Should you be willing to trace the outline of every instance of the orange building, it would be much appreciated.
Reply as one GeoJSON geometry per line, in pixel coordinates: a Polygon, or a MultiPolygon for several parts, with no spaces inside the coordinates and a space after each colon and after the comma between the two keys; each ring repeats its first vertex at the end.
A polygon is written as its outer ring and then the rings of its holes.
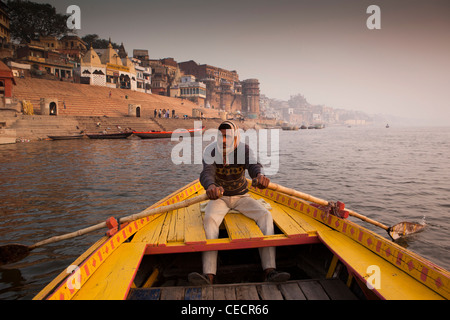
{"type": "Polygon", "coordinates": [[[15,85],[16,84],[11,69],[0,60],[0,97],[3,98],[11,98],[12,96],[12,91],[13,85],[15,85]]]}

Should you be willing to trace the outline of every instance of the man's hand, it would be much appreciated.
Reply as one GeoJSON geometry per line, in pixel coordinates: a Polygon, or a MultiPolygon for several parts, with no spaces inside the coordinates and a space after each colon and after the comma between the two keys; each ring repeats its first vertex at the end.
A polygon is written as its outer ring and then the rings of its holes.
{"type": "Polygon", "coordinates": [[[213,184],[211,184],[206,191],[206,193],[208,197],[210,200],[214,200],[218,199],[223,195],[224,191],[223,187],[219,187],[213,184]]]}
{"type": "Polygon", "coordinates": [[[258,174],[258,175],[255,180],[256,180],[256,187],[260,189],[265,189],[269,186],[270,180],[270,179],[265,176],[261,174],[258,174]]]}

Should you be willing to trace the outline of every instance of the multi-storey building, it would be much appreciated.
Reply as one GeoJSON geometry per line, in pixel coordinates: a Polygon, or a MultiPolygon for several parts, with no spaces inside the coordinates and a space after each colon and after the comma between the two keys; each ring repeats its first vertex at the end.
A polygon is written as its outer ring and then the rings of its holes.
{"type": "Polygon", "coordinates": [[[9,43],[11,38],[10,33],[10,20],[8,14],[8,8],[6,4],[1,1],[0,2],[0,42],[3,43],[9,43]]]}
{"type": "Polygon", "coordinates": [[[192,60],[179,63],[180,70],[186,75],[193,75],[197,80],[206,84],[206,97],[204,106],[208,108],[220,109],[230,113],[243,113],[250,118],[255,118],[259,116],[259,98],[260,92],[259,87],[259,83],[257,79],[249,79],[241,82],[236,71],[231,71],[205,64],[201,65],[192,60]]]}
{"type": "Polygon", "coordinates": [[[131,61],[133,62],[136,73],[137,88],[136,91],[147,93],[151,94],[151,69],[152,68],[143,66],[143,64],[141,60],[132,57],[131,61]]]}
{"type": "Polygon", "coordinates": [[[73,64],[69,63],[68,59],[64,58],[56,50],[49,50],[43,46],[24,45],[16,49],[16,55],[18,62],[31,65],[35,74],[48,75],[58,78],[56,79],[68,79],[73,77],[73,64]]]}
{"type": "Polygon", "coordinates": [[[178,85],[180,93],[179,92],[179,97],[188,99],[196,103],[201,106],[203,106],[206,98],[206,85],[202,82],[196,81],[195,77],[191,75],[186,76],[182,76],[179,85],[178,85]]]}

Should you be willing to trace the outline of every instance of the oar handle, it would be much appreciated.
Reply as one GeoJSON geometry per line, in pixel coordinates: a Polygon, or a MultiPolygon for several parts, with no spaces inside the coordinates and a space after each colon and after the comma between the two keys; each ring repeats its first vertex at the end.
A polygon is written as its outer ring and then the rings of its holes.
{"type": "MultiPolygon", "coordinates": [[[[209,199],[206,193],[189,199],[176,203],[170,205],[157,207],[158,208],[147,209],[139,213],[135,214],[119,219],[121,223],[134,221],[148,216],[178,209],[192,205],[209,199]]],[[[98,224],[70,233],[63,235],[57,236],[38,242],[28,248],[31,250],[38,247],[48,244],[77,237],[88,233],[102,229],[107,227],[106,221],[98,224]]]]}
{"type": "Polygon", "coordinates": [[[201,195],[200,195],[190,199],[187,199],[183,201],[169,205],[145,210],[139,213],[128,216],[120,219],[120,223],[133,221],[149,216],[165,212],[171,211],[192,205],[209,199],[206,193],[201,195]]]}
{"type": "MultiPolygon", "coordinates": [[[[321,205],[327,206],[329,203],[328,201],[312,196],[308,194],[297,191],[296,190],[281,186],[275,183],[270,182],[268,188],[272,190],[276,191],[308,201],[321,205]]],[[[384,229],[384,230],[389,231],[390,229],[389,227],[379,222],[362,215],[352,210],[344,209],[349,212],[349,215],[353,216],[374,225],[384,229]]]]}
{"type": "Polygon", "coordinates": [[[77,231],[63,235],[57,236],[38,242],[33,245],[29,246],[30,250],[48,244],[77,237],[91,232],[99,230],[103,228],[107,227],[106,222],[102,222],[102,223],[97,224],[77,231]]]}
{"type": "Polygon", "coordinates": [[[268,188],[275,191],[278,191],[285,194],[296,197],[300,198],[307,201],[313,202],[317,204],[326,206],[330,203],[328,201],[318,198],[315,197],[311,195],[307,194],[279,185],[275,183],[270,182],[268,188]]]}

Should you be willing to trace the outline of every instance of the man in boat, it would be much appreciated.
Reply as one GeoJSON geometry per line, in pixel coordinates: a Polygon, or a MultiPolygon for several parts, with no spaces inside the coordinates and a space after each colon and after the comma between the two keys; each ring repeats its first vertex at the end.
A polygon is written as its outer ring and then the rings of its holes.
{"type": "MultiPolygon", "coordinates": [[[[244,173],[246,169],[252,179],[256,179],[258,188],[267,188],[270,181],[263,173],[262,165],[257,162],[248,145],[240,142],[240,136],[238,128],[232,121],[225,121],[219,126],[220,134],[216,143],[210,144],[205,150],[203,156],[203,170],[200,175],[200,182],[204,188],[210,200],[205,209],[204,226],[207,239],[217,239],[219,235],[219,227],[228,211],[235,209],[256,222],[264,235],[274,235],[273,219],[271,213],[260,203],[249,196],[248,191],[248,183],[244,173]],[[245,157],[241,157],[244,150],[245,157]]],[[[259,249],[265,281],[276,282],[283,282],[290,279],[289,273],[276,271],[275,247],[267,247],[259,249]]],[[[189,281],[194,285],[212,284],[217,270],[217,251],[207,251],[202,253],[203,275],[195,272],[189,274],[189,281]]]]}

